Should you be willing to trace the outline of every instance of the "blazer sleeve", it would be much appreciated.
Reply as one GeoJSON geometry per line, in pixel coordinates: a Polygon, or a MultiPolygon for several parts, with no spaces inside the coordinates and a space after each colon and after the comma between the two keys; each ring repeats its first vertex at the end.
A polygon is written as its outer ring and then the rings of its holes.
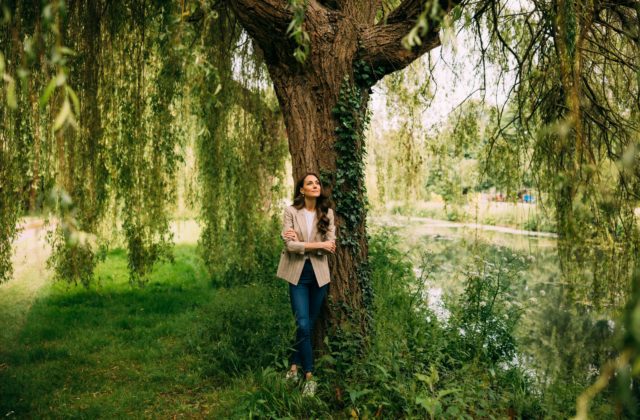
{"type": "Polygon", "coordinates": [[[281,232],[281,237],[284,241],[286,250],[291,253],[295,253],[304,255],[305,251],[304,242],[291,240],[285,237],[284,234],[288,229],[294,229],[293,220],[293,215],[289,208],[285,208],[284,212],[283,221],[283,228],[281,232]]]}

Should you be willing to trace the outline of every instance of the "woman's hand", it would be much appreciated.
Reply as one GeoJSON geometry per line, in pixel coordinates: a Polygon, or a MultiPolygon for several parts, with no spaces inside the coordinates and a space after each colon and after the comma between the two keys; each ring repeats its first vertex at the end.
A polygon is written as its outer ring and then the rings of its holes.
{"type": "Polygon", "coordinates": [[[322,246],[321,249],[322,249],[331,253],[335,253],[336,248],[335,241],[324,241],[326,242],[321,242],[322,246]]]}
{"type": "Polygon", "coordinates": [[[286,231],[285,230],[284,236],[286,239],[290,239],[295,241],[299,241],[296,233],[294,229],[291,228],[286,231]]]}

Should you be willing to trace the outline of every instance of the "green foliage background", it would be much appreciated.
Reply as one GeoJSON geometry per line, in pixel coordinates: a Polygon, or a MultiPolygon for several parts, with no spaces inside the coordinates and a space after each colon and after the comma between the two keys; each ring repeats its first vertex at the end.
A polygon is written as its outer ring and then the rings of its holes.
{"type": "Polygon", "coordinates": [[[213,277],[244,278],[246,282],[265,268],[255,244],[273,236],[283,191],[277,186],[283,184],[286,143],[281,132],[261,122],[277,116],[274,93],[267,87],[265,69],[231,16],[214,2],[190,3],[186,7],[170,2],[143,2],[58,1],[41,5],[17,1],[2,4],[0,71],[9,82],[5,85],[1,118],[4,128],[0,134],[2,222],[0,279],[10,278],[10,243],[15,238],[17,217],[26,212],[55,214],[59,224],[51,240],[54,251],[50,262],[57,280],[90,284],[94,267],[109,244],[123,243],[128,250],[131,283],[144,283],[156,261],[172,257],[172,235],[169,224],[180,189],[182,205],[198,209],[202,226],[201,253],[213,277]],[[189,152],[196,151],[196,160],[188,159],[189,152]],[[121,224],[115,232],[110,227],[121,224]]]}

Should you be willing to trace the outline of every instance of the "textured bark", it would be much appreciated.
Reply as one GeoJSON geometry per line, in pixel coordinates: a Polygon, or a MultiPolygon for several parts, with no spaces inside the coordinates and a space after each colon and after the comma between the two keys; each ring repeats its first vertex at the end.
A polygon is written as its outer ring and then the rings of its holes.
{"type": "MultiPolygon", "coordinates": [[[[241,24],[262,50],[277,96],[286,128],[292,160],[294,180],[308,171],[323,173],[336,173],[336,155],[334,148],[336,122],[331,112],[337,103],[343,80],[347,77],[353,82],[354,63],[359,59],[384,69],[382,76],[405,67],[424,53],[439,45],[437,23],[432,25],[432,30],[425,36],[421,47],[408,51],[401,46],[401,40],[411,29],[424,6],[424,0],[406,0],[382,22],[376,24],[375,17],[382,1],[331,0],[327,1],[309,0],[303,27],[310,37],[310,52],[304,65],[296,62],[292,55],[295,45],[285,34],[292,15],[287,8],[288,0],[228,0],[241,24]]],[[[334,302],[345,305],[357,314],[363,313],[363,291],[357,275],[357,268],[367,263],[368,253],[364,219],[357,229],[361,235],[360,251],[355,255],[340,245],[341,229],[345,226],[344,215],[336,213],[337,252],[330,260],[332,279],[329,293],[334,302]]],[[[336,326],[344,320],[344,313],[334,311],[329,313],[325,311],[323,326],[336,326]]],[[[317,343],[327,330],[320,327],[315,339],[317,343]]],[[[369,97],[365,87],[362,92],[365,102],[369,97]]],[[[360,321],[364,334],[366,322],[361,317],[360,321]]]]}

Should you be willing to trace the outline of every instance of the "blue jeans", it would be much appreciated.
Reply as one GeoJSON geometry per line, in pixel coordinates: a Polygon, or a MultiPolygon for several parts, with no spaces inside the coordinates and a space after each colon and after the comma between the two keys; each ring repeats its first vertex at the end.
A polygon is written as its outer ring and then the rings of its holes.
{"type": "Polygon", "coordinates": [[[297,329],[296,336],[296,341],[294,345],[294,351],[291,358],[291,364],[302,365],[304,373],[313,371],[313,353],[311,341],[312,333],[313,328],[319,314],[323,300],[327,294],[328,284],[318,288],[317,280],[310,260],[306,260],[298,285],[289,284],[290,297],[293,312],[295,316],[297,329]]]}

